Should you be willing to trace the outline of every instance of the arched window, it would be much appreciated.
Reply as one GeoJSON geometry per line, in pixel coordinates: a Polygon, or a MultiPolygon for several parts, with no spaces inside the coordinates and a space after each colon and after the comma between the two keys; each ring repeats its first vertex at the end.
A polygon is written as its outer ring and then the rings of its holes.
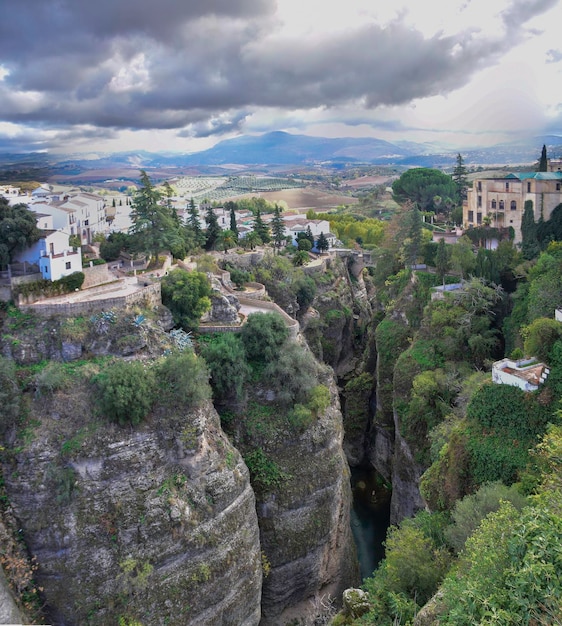
{"type": "Polygon", "coordinates": [[[491,207],[494,211],[496,209],[497,205],[497,203],[495,199],[494,200],[493,199],[491,203],[491,207]]]}
{"type": "Polygon", "coordinates": [[[517,204],[515,200],[512,200],[511,202],[510,209],[513,211],[517,210],[517,204]]]}
{"type": "Polygon", "coordinates": [[[505,201],[501,200],[499,202],[499,209],[500,211],[504,211],[504,202],[505,201]]]}

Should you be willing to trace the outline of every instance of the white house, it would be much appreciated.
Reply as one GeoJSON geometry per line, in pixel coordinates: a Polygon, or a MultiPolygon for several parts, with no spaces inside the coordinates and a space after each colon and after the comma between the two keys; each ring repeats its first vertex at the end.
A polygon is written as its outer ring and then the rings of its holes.
{"type": "Polygon", "coordinates": [[[107,229],[105,202],[101,196],[94,194],[83,192],[70,197],[59,205],[59,208],[74,211],[76,232],[71,234],[76,234],[80,236],[83,244],[91,243],[95,233],[105,233],[107,229]]]}
{"type": "Polygon", "coordinates": [[[57,230],[43,230],[40,239],[34,244],[18,254],[16,258],[17,262],[26,262],[38,265],[43,278],[49,280],[53,281],[78,271],[82,271],[82,262],[80,250],[76,251],[69,246],[69,237],[67,233],[57,230]]]}
{"type": "Polygon", "coordinates": [[[539,363],[534,359],[511,360],[508,357],[494,363],[492,367],[492,381],[497,384],[505,384],[517,387],[527,392],[536,391],[541,383],[545,381],[549,373],[549,370],[544,363],[539,363]]]}
{"type": "MultiPolygon", "coordinates": [[[[31,204],[28,208],[39,215],[50,215],[52,218],[52,224],[50,228],[63,231],[70,235],[77,234],[77,225],[76,210],[69,208],[64,208],[58,204],[52,204],[40,202],[31,204]]],[[[44,227],[38,224],[40,228],[44,227]]]]}
{"type": "Polygon", "coordinates": [[[283,218],[285,225],[285,234],[290,236],[294,245],[296,245],[299,233],[306,233],[309,228],[312,235],[316,241],[322,232],[327,239],[330,247],[334,247],[336,240],[335,234],[330,233],[330,223],[326,220],[310,220],[300,215],[290,215],[283,218]]]}

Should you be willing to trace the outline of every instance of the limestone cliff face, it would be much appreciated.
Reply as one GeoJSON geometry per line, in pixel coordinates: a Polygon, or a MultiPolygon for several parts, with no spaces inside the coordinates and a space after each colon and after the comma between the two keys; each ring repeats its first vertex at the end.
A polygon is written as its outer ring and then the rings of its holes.
{"type": "Polygon", "coordinates": [[[48,619],[54,624],[117,624],[120,617],[139,620],[144,625],[174,624],[251,626],[259,624],[262,575],[259,534],[254,497],[245,463],[221,430],[218,415],[210,404],[184,416],[154,415],[142,426],[133,430],[108,424],[102,416],[96,416],[86,384],[75,379],[72,393],[33,399],[26,427],[12,443],[14,451],[4,468],[7,491],[30,552],[38,559],[37,582],[43,587],[48,619]]]}
{"type": "Polygon", "coordinates": [[[262,626],[285,624],[293,618],[304,618],[313,610],[311,600],[322,596],[339,598],[343,589],[357,583],[359,574],[350,523],[351,492],[348,466],[342,448],[343,431],[338,392],[331,373],[326,372],[323,383],[330,387],[331,405],[305,433],[269,443],[268,453],[287,475],[281,488],[257,496],[257,506],[261,535],[262,549],[272,567],[263,584],[262,626]]]}

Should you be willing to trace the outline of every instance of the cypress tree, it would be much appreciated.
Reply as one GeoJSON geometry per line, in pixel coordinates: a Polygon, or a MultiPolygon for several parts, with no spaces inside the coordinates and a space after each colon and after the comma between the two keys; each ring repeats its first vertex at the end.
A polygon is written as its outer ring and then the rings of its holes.
{"type": "Polygon", "coordinates": [[[538,165],[538,172],[546,172],[548,169],[548,165],[547,154],[546,145],[543,145],[540,159],[538,165]]]}
{"type": "Polygon", "coordinates": [[[213,207],[209,204],[206,211],[205,220],[207,224],[205,249],[212,250],[215,246],[221,232],[217,217],[213,210],[213,207]]]}
{"type": "Polygon", "coordinates": [[[462,157],[460,153],[458,153],[456,159],[456,165],[453,171],[452,177],[455,184],[457,196],[456,199],[458,204],[462,205],[463,200],[467,197],[468,180],[467,179],[467,171],[462,157]]]}

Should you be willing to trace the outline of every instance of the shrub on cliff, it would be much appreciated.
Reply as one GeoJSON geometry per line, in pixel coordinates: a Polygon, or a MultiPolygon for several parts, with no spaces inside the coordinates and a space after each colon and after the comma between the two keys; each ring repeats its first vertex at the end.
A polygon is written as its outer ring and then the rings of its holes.
{"type": "Polygon", "coordinates": [[[156,388],[154,373],[142,363],[137,361],[117,361],[105,367],[94,379],[94,383],[99,391],[99,407],[104,416],[120,425],[137,425],[147,416],[153,404],[155,398],[156,388]]]}
{"type": "Polygon", "coordinates": [[[201,348],[202,354],[209,367],[211,375],[211,386],[213,390],[213,395],[219,402],[234,398],[239,399],[243,396],[244,385],[249,376],[249,369],[246,359],[246,353],[238,335],[231,333],[222,333],[215,336],[207,343],[203,344],[201,348]]]}
{"type": "Polygon", "coordinates": [[[201,272],[194,271],[190,272],[179,268],[172,271],[162,279],[161,287],[163,304],[169,308],[172,313],[175,323],[181,326],[186,331],[198,329],[201,316],[211,307],[210,297],[211,293],[211,287],[207,276],[201,272]]]}
{"type": "Polygon", "coordinates": [[[271,362],[279,356],[281,348],[288,338],[288,330],[284,320],[278,313],[253,313],[248,318],[246,324],[242,327],[241,337],[249,362],[262,364],[271,362]]]}
{"type": "Polygon", "coordinates": [[[211,389],[209,385],[209,371],[203,359],[197,356],[191,351],[186,351],[179,353],[175,353],[165,358],[157,365],[156,372],[158,383],[158,400],[163,404],[171,407],[187,409],[197,406],[211,397],[211,389]]]}

